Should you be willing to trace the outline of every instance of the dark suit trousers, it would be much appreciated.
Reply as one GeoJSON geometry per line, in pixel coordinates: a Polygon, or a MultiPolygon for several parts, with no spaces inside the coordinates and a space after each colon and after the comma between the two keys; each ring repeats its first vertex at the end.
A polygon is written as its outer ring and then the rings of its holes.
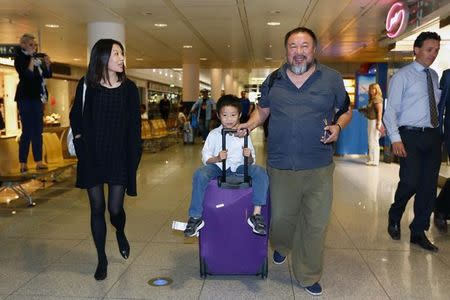
{"type": "Polygon", "coordinates": [[[28,100],[22,100],[17,102],[22,125],[22,134],[20,138],[19,145],[19,161],[26,164],[29,151],[30,142],[31,140],[32,146],[33,155],[35,161],[42,161],[42,150],[43,114],[42,101],[28,100]]]}
{"type": "Polygon", "coordinates": [[[407,152],[407,157],[400,159],[400,170],[399,174],[400,180],[395,195],[394,201],[389,211],[389,217],[395,221],[400,221],[406,206],[410,198],[415,194],[414,211],[414,218],[409,227],[412,233],[420,233],[429,229],[430,223],[430,218],[436,197],[436,190],[441,158],[441,138],[439,129],[422,132],[420,131],[404,130],[400,131],[401,138],[407,152]]]}
{"type": "Polygon", "coordinates": [[[438,196],[436,200],[435,207],[435,211],[444,214],[448,219],[450,216],[450,179],[447,179],[445,184],[438,196]]]}

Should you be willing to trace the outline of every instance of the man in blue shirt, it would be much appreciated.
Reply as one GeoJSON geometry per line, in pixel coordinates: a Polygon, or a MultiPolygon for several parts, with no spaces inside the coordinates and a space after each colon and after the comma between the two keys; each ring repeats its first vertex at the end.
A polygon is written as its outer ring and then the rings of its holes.
{"type": "Polygon", "coordinates": [[[267,161],[267,166],[270,180],[271,212],[270,240],[274,250],[273,259],[276,264],[282,264],[291,251],[293,272],[300,285],[311,295],[322,295],[322,288],[319,282],[322,275],[324,240],[332,203],[333,148],[331,143],[337,140],[341,130],[351,121],[351,109],[341,115],[336,123],[332,124],[336,112],[345,106],[346,93],[341,75],[336,71],[318,63],[315,59],[317,40],[314,32],[307,28],[299,27],[288,32],[285,37],[286,63],[266,79],[261,88],[261,98],[256,110],[252,114],[248,122],[240,126],[240,134],[244,134],[244,128],[251,130],[262,124],[270,114],[267,161]]]}
{"type": "Polygon", "coordinates": [[[433,32],[423,32],[415,39],[414,46],[415,61],[400,69],[391,79],[388,94],[388,99],[384,117],[384,122],[391,141],[394,155],[398,156],[400,161],[399,183],[395,194],[394,201],[389,211],[388,232],[392,239],[399,240],[401,235],[400,222],[408,201],[415,194],[414,211],[414,218],[409,227],[411,231],[410,242],[435,253],[439,249],[429,241],[425,234],[430,225],[430,217],[436,196],[436,191],[441,155],[441,136],[439,126],[438,104],[440,93],[438,86],[438,76],[436,72],[429,68],[437,56],[440,48],[440,36],[433,32]]]}

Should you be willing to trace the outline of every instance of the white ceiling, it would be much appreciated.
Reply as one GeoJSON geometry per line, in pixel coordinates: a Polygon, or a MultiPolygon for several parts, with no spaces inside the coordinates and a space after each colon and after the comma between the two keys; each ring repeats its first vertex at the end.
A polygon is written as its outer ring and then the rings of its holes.
{"type": "Polygon", "coordinates": [[[314,30],[318,37],[321,48],[320,59],[326,61],[364,62],[371,61],[383,61],[388,49],[379,47],[379,41],[383,36],[384,22],[387,11],[394,0],[215,0],[37,0],[0,0],[0,43],[17,43],[20,36],[25,32],[31,32],[38,36],[41,46],[40,50],[49,54],[53,61],[82,66],[86,65],[87,23],[97,21],[121,22],[125,24],[126,34],[127,64],[129,68],[174,68],[182,66],[183,45],[190,44],[200,57],[206,57],[207,61],[200,61],[201,67],[241,68],[249,70],[254,68],[277,67],[282,63],[284,56],[283,35],[291,29],[300,26],[306,26],[314,30]],[[266,25],[270,21],[278,21],[282,25],[273,27],[266,25]],[[45,27],[45,24],[58,24],[61,28],[54,29],[45,27]],[[162,28],[155,27],[154,23],[167,23],[168,27],[162,28]],[[135,58],[144,58],[140,62],[135,58]]]}

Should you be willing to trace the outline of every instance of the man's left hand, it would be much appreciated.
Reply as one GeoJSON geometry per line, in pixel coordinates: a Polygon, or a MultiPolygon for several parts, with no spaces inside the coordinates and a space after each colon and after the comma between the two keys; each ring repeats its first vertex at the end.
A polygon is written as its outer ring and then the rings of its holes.
{"type": "Polygon", "coordinates": [[[323,140],[323,143],[328,144],[337,141],[338,138],[341,130],[339,126],[337,125],[329,125],[324,128],[324,130],[329,131],[330,134],[329,135],[327,139],[323,140]]]}

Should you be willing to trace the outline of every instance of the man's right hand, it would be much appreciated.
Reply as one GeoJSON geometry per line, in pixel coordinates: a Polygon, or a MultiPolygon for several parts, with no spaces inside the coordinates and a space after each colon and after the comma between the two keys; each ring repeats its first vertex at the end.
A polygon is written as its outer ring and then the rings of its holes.
{"type": "Polygon", "coordinates": [[[401,142],[395,142],[393,143],[392,144],[392,150],[394,154],[395,155],[399,157],[406,157],[407,155],[407,153],[403,143],[401,142]]]}
{"type": "Polygon", "coordinates": [[[250,128],[250,124],[247,122],[248,123],[243,123],[238,125],[236,133],[236,136],[241,137],[245,137],[247,134],[248,131],[248,135],[249,134],[251,130],[250,128]]]}

